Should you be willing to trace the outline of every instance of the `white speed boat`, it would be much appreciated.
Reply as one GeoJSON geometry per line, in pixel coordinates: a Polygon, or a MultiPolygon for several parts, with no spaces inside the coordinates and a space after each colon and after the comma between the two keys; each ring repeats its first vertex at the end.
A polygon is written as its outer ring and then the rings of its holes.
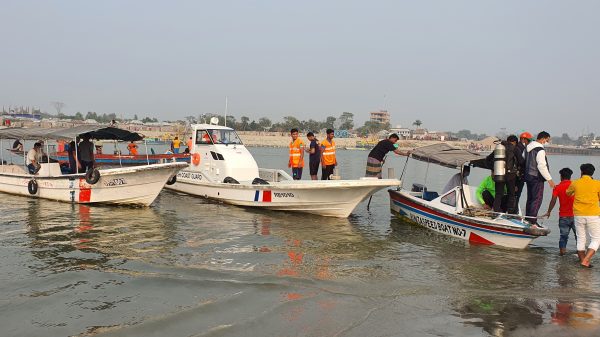
{"type": "Polygon", "coordinates": [[[273,210],[301,212],[332,217],[347,217],[360,202],[382,188],[401,185],[398,179],[381,179],[367,178],[352,180],[332,180],[322,181],[302,180],[296,181],[283,170],[259,168],[253,157],[243,144],[235,131],[229,127],[207,124],[192,125],[192,137],[193,143],[191,164],[177,174],[175,184],[165,186],[173,190],[193,195],[212,199],[235,205],[273,210]]]}
{"type": "MultiPolygon", "coordinates": [[[[41,167],[36,174],[30,174],[24,164],[9,164],[2,158],[0,169],[0,192],[14,194],[36,198],[42,198],[73,203],[90,204],[96,203],[134,205],[148,206],[153,202],[168,181],[173,178],[179,170],[187,166],[187,163],[169,163],[91,170],[86,173],[70,174],[63,174],[59,162],[41,162],[41,167]]],[[[29,140],[56,140],[73,139],[83,134],[89,134],[94,139],[108,139],[130,141],[143,139],[141,135],[124,130],[105,126],[83,126],[67,129],[42,129],[8,128],[0,130],[0,140],[10,139],[29,140]]]]}

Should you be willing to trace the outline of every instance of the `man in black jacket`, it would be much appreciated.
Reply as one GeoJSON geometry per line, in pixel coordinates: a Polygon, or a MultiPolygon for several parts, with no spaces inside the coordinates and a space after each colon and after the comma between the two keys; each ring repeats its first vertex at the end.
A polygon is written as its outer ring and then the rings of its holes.
{"type": "Polygon", "coordinates": [[[517,175],[516,182],[516,204],[519,204],[520,197],[525,185],[524,177],[525,169],[525,160],[526,148],[533,138],[533,136],[528,132],[524,132],[520,135],[518,144],[517,142],[516,149],[517,153],[519,162],[519,171],[517,175]]]}
{"type": "MultiPolygon", "coordinates": [[[[501,142],[506,148],[505,166],[506,170],[504,181],[495,181],[495,187],[496,193],[494,201],[494,212],[500,212],[504,211],[501,206],[504,192],[506,187],[507,198],[506,201],[506,212],[512,214],[516,214],[518,209],[516,201],[516,182],[518,169],[521,162],[519,159],[518,151],[516,147],[518,140],[515,135],[510,135],[507,140],[501,142]]],[[[524,162],[524,158],[520,160],[524,162]]]]}

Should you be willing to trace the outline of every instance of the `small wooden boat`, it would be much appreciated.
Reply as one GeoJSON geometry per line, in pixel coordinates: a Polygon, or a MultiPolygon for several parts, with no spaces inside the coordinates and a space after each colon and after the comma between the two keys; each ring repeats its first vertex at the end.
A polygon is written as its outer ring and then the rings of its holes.
{"type": "MultiPolygon", "coordinates": [[[[427,190],[426,186],[416,184],[409,190],[402,188],[388,190],[390,197],[390,207],[393,212],[415,223],[433,231],[478,244],[502,246],[512,248],[525,248],[535,239],[549,234],[550,230],[546,228],[538,228],[529,224],[522,215],[496,213],[482,209],[475,196],[476,187],[467,185],[457,186],[453,189],[441,195],[427,190]]],[[[464,165],[485,158],[479,154],[441,143],[418,148],[411,152],[410,156],[414,159],[455,169],[462,169],[464,165]]]]}
{"type": "Polygon", "coordinates": [[[347,217],[360,202],[382,188],[401,185],[398,179],[387,179],[365,178],[353,180],[327,180],[323,181],[301,180],[293,180],[291,176],[282,170],[259,168],[254,158],[242,143],[235,131],[227,127],[215,125],[200,124],[192,126],[193,143],[191,164],[178,173],[175,183],[167,186],[168,189],[216,200],[235,205],[271,210],[300,212],[333,217],[347,217]]]}
{"type": "MultiPolygon", "coordinates": [[[[30,174],[24,165],[5,164],[3,157],[0,167],[0,192],[15,194],[36,198],[42,198],[74,203],[90,204],[95,203],[137,205],[147,206],[152,203],[168,181],[181,169],[188,165],[184,163],[172,162],[168,163],[106,169],[95,169],[81,174],[62,174],[59,162],[51,162],[41,163],[41,167],[36,174],[30,174]]],[[[88,134],[95,139],[111,139],[129,141],[142,139],[141,135],[120,129],[98,125],[90,126],[89,125],[66,129],[38,129],[10,128],[0,130],[0,139],[42,140],[46,142],[50,140],[73,139],[84,134],[88,134]]]]}

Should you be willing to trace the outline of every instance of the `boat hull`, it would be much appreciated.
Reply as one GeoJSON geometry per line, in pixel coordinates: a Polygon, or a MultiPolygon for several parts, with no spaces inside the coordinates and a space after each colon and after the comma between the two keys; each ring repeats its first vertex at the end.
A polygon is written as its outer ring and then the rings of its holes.
{"type": "Polygon", "coordinates": [[[0,192],[36,198],[41,198],[73,203],[90,204],[98,203],[148,206],[155,200],[167,181],[181,169],[187,166],[183,163],[169,163],[153,165],[100,170],[100,178],[96,184],[88,184],[83,174],[52,176],[47,177],[5,172],[0,172],[0,192]],[[28,185],[34,178],[37,184],[37,191],[33,195],[28,188],[28,185]]]}
{"type": "Polygon", "coordinates": [[[360,202],[382,188],[399,185],[401,181],[394,179],[337,180],[325,181],[296,181],[274,182],[267,185],[253,185],[249,183],[233,184],[207,182],[199,172],[182,171],[178,174],[176,183],[166,187],[175,191],[220,201],[226,203],[240,206],[279,211],[288,211],[308,213],[323,216],[347,218],[360,202]]]}
{"type": "Polygon", "coordinates": [[[390,207],[392,211],[408,219],[412,222],[437,232],[477,244],[492,245],[521,249],[526,248],[537,236],[529,234],[524,232],[525,226],[512,228],[506,226],[498,225],[495,220],[489,219],[470,217],[458,214],[453,214],[431,207],[428,202],[400,191],[390,189],[388,190],[390,197],[390,207]]]}

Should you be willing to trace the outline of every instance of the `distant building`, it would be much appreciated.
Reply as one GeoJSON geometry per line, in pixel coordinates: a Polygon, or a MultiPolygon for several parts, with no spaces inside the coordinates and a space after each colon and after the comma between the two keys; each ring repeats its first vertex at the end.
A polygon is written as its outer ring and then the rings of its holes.
{"type": "Polygon", "coordinates": [[[384,124],[390,122],[390,115],[388,111],[386,110],[378,110],[380,111],[370,112],[370,121],[384,124]]]}
{"type": "Polygon", "coordinates": [[[391,133],[396,133],[402,139],[407,139],[411,138],[411,130],[407,128],[402,128],[401,126],[397,126],[394,128],[392,128],[388,131],[391,133]]]}
{"type": "Polygon", "coordinates": [[[418,129],[413,130],[411,135],[412,139],[418,139],[422,140],[427,138],[424,137],[426,137],[428,133],[427,129],[422,129],[418,128],[418,129]]]}

